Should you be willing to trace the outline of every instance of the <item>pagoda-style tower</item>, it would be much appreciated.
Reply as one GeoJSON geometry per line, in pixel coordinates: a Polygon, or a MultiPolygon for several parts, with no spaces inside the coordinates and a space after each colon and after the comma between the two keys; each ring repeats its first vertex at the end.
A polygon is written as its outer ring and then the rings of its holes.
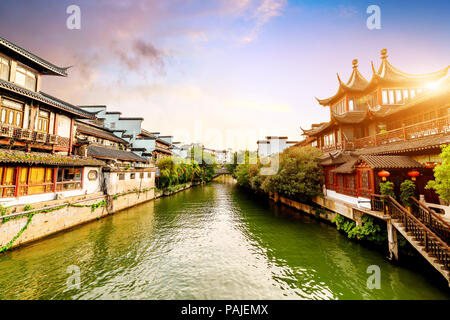
{"type": "Polygon", "coordinates": [[[352,65],[353,70],[348,81],[344,83],[338,73],[337,77],[339,86],[337,92],[331,97],[324,99],[317,99],[320,105],[330,108],[330,122],[308,130],[304,130],[303,134],[315,140],[314,145],[325,151],[352,149],[377,145],[377,141],[364,142],[370,137],[376,137],[378,134],[420,122],[431,117],[435,118],[442,114],[443,110],[432,110],[435,115],[423,116],[428,110],[419,110],[416,118],[403,121],[396,116],[399,112],[408,108],[415,99],[429,93],[429,86],[443,79],[448,73],[449,66],[435,72],[418,75],[409,74],[394,67],[388,60],[387,49],[382,49],[381,54],[381,64],[377,72],[372,61],[372,77],[368,82],[358,70],[358,59],[353,60],[352,65]]]}

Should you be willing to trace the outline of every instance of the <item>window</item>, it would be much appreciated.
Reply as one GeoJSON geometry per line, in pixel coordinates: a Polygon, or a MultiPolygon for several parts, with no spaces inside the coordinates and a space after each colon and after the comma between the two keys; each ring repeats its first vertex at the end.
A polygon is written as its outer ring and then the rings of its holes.
{"type": "Polygon", "coordinates": [[[10,61],[7,59],[3,57],[0,57],[0,79],[7,81],[9,81],[10,65],[10,61]]]}
{"type": "Polygon", "coordinates": [[[0,122],[5,123],[15,126],[20,127],[22,127],[23,121],[24,105],[20,103],[10,100],[6,99],[2,99],[1,104],[0,122]]]}
{"type": "Polygon", "coordinates": [[[387,90],[382,90],[382,104],[385,105],[389,103],[388,99],[387,90]]]}
{"type": "Polygon", "coordinates": [[[407,89],[403,89],[403,98],[405,102],[409,99],[409,90],[407,89]]]}
{"type": "Polygon", "coordinates": [[[326,146],[330,146],[335,144],[334,134],[332,132],[331,134],[325,135],[324,138],[324,145],[326,146]]]}
{"type": "Polygon", "coordinates": [[[384,105],[391,104],[389,105],[397,104],[401,104],[406,103],[409,99],[413,99],[415,96],[423,91],[423,89],[419,88],[414,88],[410,89],[383,89],[382,92],[382,101],[384,105]]]}
{"type": "Polygon", "coordinates": [[[135,173],[131,173],[130,175],[130,179],[133,180],[136,178],[136,174],[135,173]]]}
{"type": "Polygon", "coordinates": [[[151,172],[148,173],[148,178],[151,178],[151,172]]]}
{"type": "Polygon", "coordinates": [[[354,101],[355,100],[351,99],[349,101],[349,111],[354,111],[354,101]]]}
{"type": "Polygon", "coordinates": [[[50,117],[50,112],[42,110],[39,110],[38,116],[38,120],[37,131],[41,132],[48,133],[50,117]]]}
{"type": "Polygon", "coordinates": [[[403,102],[402,97],[402,91],[399,89],[398,88],[395,92],[396,99],[396,103],[399,104],[401,104],[403,102]]]}
{"type": "Polygon", "coordinates": [[[35,91],[36,91],[36,77],[35,73],[31,72],[32,71],[26,69],[23,67],[17,66],[16,71],[16,76],[15,83],[30,90],[35,91]]]}
{"type": "Polygon", "coordinates": [[[370,188],[369,183],[369,171],[367,170],[365,170],[361,172],[361,187],[364,189],[368,189],[370,188]]]}
{"type": "Polygon", "coordinates": [[[56,191],[65,191],[81,189],[82,187],[82,168],[68,167],[70,168],[58,168],[56,191]]]}
{"type": "Polygon", "coordinates": [[[143,179],[144,177],[144,173],[140,173],[140,179],[143,179]]]}
{"type": "Polygon", "coordinates": [[[389,90],[389,104],[395,104],[394,91],[395,90],[389,90]]]}
{"type": "Polygon", "coordinates": [[[343,99],[332,107],[332,108],[334,112],[335,113],[339,115],[345,113],[346,111],[346,103],[345,99],[343,99]]]}
{"type": "Polygon", "coordinates": [[[8,198],[9,197],[14,197],[15,195],[15,183],[17,171],[17,168],[11,167],[0,167],[0,180],[1,184],[0,191],[0,197],[8,198]]]}
{"type": "Polygon", "coordinates": [[[123,173],[119,173],[118,176],[119,180],[125,180],[125,174],[123,173]]]}
{"type": "Polygon", "coordinates": [[[36,194],[49,193],[53,191],[53,178],[54,172],[53,168],[31,167],[33,168],[20,168],[19,179],[19,189],[18,196],[31,195],[36,194]]]}

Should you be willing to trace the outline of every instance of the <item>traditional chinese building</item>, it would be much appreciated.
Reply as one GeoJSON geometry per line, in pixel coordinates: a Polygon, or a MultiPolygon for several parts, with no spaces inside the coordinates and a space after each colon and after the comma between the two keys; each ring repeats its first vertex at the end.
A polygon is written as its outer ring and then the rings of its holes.
{"type": "Polygon", "coordinates": [[[114,167],[140,167],[144,166],[148,161],[129,150],[130,144],[125,140],[116,136],[111,130],[82,120],[77,120],[76,123],[75,151],[78,155],[95,158],[106,162],[107,165],[114,167]]]}
{"type": "Polygon", "coordinates": [[[91,122],[110,130],[118,137],[125,140],[129,143],[131,151],[137,154],[138,156],[156,161],[162,158],[171,156],[173,147],[172,142],[172,136],[161,136],[160,133],[148,131],[142,128],[143,118],[137,117],[123,117],[121,112],[108,112],[106,106],[81,106],[81,108],[90,112],[95,113],[96,119],[91,122]]]}
{"type": "Polygon", "coordinates": [[[44,76],[52,76],[67,77],[67,68],[61,68],[45,60],[9,41],[0,37],[0,196],[1,204],[13,205],[23,203],[53,199],[57,193],[62,196],[84,194],[98,189],[98,181],[88,182],[87,171],[98,170],[104,163],[94,159],[89,159],[72,155],[74,140],[76,119],[94,119],[93,115],[71,104],[41,91],[42,83],[44,76]]]}
{"type": "Polygon", "coordinates": [[[425,185],[433,176],[432,168],[439,162],[440,146],[450,143],[450,82],[447,76],[449,65],[441,70],[427,74],[415,75],[406,73],[394,67],[388,60],[387,49],[381,50],[381,64],[377,72],[372,62],[372,77],[368,82],[358,70],[358,61],[353,59],[353,70],[349,80],[344,83],[338,74],[338,90],[334,95],[326,99],[317,99],[320,105],[330,109],[330,121],[312,126],[311,130],[303,130],[303,134],[307,137],[304,143],[321,149],[324,153],[323,165],[325,172],[325,184],[327,193],[354,203],[363,202],[373,194],[379,192],[380,170],[388,171],[397,191],[401,182],[409,177],[408,172],[417,171],[421,174],[417,178],[417,193],[425,196],[426,202],[439,203],[437,195],[431,190],[426,190],[425,185]]]}

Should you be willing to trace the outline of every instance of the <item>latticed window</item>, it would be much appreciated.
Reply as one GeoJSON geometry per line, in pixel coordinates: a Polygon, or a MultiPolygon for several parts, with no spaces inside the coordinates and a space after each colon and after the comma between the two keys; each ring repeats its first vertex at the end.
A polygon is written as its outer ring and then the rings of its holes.
{"type": "Polygon", "coordinates": [[[365,170],[361,172],[361,187],[365,189],[369,189],[369,171],[365,170]]]}
{"type": "Polygon", "coordinates": [[[17,171],[17,169],[13,167],[0,167],[0,182],[1,180],[0,197],[6,198],[15,196],[15,182],[17,171]]]}
{"type": "Polygon", "coordinates": [[[342,175],[338,175],[338,186],[340,187],[344,187],[344,177],[342,175]]]}
{"type": "Polygon", "coordinates": [[[38,116],[38,120],[37,129],[39,132],[48,133],[49,128],[50,116],[50,112],[43,110],[39,110],[38,116]]]}
{"type": "Polygon", "coordinates": [[[30,90],[35,91],[36,91],[36,74],[31,71],[26,69],[26,68],[18,66],[16,69],[16,76],[15,83],[30,90]]]}
{"type": "Polygon", "coordinates": [[[13,126],[22,127],[24,111],[24,105],[21,103],[7,99],[2,99],[1,104],[0,121],[13,126]]]}
{"type": "Polygon", "coordinates": [[[355,176],[351,175],[349,177],[348,175],[347,181],[347,185],[348,189],[354,190],[355,188],[355,176]]]}

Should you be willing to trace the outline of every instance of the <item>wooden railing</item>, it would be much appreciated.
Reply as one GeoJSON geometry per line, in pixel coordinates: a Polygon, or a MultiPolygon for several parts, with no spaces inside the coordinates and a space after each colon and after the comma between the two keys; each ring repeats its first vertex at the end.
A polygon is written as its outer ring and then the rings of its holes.
{"type": "Polygon", "coordinates": [[[354,140],[354,146],[356,149],[394,143],[400,141],[405,141],[428,136],[440,134],[450,133],[450,115],[444,117],[422,122],[396,129],[370,136],[354,140]]]}
{"type": "Polygon", "coordinates": [[[444,241],[448,244],[450,244],[450,224],[446,222],[443,218],[413,197],[410,199],[412,200],[411,213],[444,241]]]}
{"type": "Polygon", "coordinates": [[[410,233],[420,244],[424,246],[425,251],[435,257],[438,261],[444,265],[446,269],[450,269],[450,248],[446,242],[445,242],[416,217],[397,202],[396,200],[389,196],[371,195],[371,202],[372,210],[377,211],[382,211],[389,214],[393,219],[397,220],[403,224],[405,228],[405,232],[410,233]]]}
{"type": "Polygon", "coordinates": [[[373,211],[384,212],[386,215],[386,199],[387,197],[380,195],[374,195],[372,194],[370,198],[371,200],[371,210],[373,211]]]}

